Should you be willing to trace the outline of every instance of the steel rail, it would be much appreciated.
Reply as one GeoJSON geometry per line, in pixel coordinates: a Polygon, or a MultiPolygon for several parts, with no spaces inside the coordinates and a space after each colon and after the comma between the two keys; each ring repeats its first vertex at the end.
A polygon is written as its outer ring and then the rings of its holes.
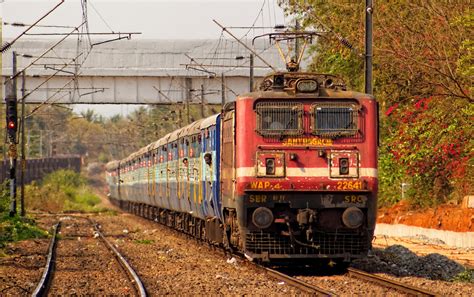
{"type": "Polygon", "coordinates": [[[369,273],[356,269],[352,268],[348,268],[349,276],[353,276],[360,279],[376,283],[383,286],[391,288],[410,294],[418,296],[439,296],[434,293],[427,290],[393,280],[369,273]]]}
{"type": "Polygon", "coordinates": [[[58,231],[60,227],[60,221],[54,227],[54,229],[48,250],[48,254],[46,264],[41,278],[36,288],[32,294],[33,297],[41,296],[45,296],[47,291],[48,286],[52,275],[52,271],[54,270],[54,262],[56,246],[57,240],[56,241],[58,231]]]}
{"type": "Polygon", "coordinates": [[[131,278],[131,279],[134,283],[140,296],[145,297],[147,296],[147,294],[144,286],[139,276],[138,275],[127,261],[120,253],[105,237],[99,229],[97,224],[93,221],[90,218],[89,221],[93,224],[95,231],[108,248],[112,251],[119,262],[126,271],[127,273],[131,278]]]}
{"type": "Polygon", "coordinates": [[[285,282],[292,286],[311,294],[315,294],[319,296],[337,296],[337,294],[335,293],[310,284],[303,281],[290,276],[267,267],[256,265],[264,270],[270,276],[285,282]]]}

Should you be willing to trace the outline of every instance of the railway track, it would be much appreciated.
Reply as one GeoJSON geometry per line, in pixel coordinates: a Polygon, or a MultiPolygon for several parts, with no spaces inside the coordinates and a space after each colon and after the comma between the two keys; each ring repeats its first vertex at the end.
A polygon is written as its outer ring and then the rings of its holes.
{"type": "Polygon", "coordinates": [[[348,276],[352,277],[375,283],[384,287],[391,288],[410,295],[423,296],[437,296],[437,295],[427,290],[407,284],[402,283],[388,278],[376,275],[360,270],[352,268],[348,268],[348,276]]]}
{"type": "MultiPolygon", "coordinates": [[[[361,281],[372,283],[376,285],[390,290],[393,289],[403,294],[419,296],[439,296],[432,292],[418,287],[396,281],[392,279],[380,276],[356,269],[352,268],[348,268],[344,277],[355,278],[361,281]]],[[[262,270],[269,275],[269,276],[284,282],[291,286],[296,288],[306,293],[319,296],[331,296],[346,295],[348,292],[340,292],[337,288],[330,290],[317,286],[319,285],[314,284],[312,280],[307,278],[305,279],[296,278],[287,274],[258,264],[254,264],[258,269],[262,270]]],[[[351,286],[349,281],[347,286],[351,286]]]]}
{"type": "Polygon", "coordinates": [[[49,245],[47,259],[43,274],[37,286],[32,295],[37,296],[72,294],[125,294],[129,295],[133,293],[138,296],[147,296],[146,291],[139,277],[132,267],[113,245],[108,241],[99,229],[98,225],[89,218],[75,216],[61,221],[55,225],[52,238],[49,245]],[[130,285],[124,285],[127,281],[130,285]],[[62,230],[60,235],[59,230],[62,230]]]}
{"type": "Polygon", "coordinates": [[[299,289],[305,292],[313,295],[322,296],[337,296],[337,294],[333,292],[314,285],[293,277],[291,276],[270,268],[262,266],[257,266],[262,269],[270,276],[274,278],[285,282],[289,285],[299,289]]]}
{"type": "MultiPolygon", "coordinates": [[[[328,290],[306,281],[289,275],[271,268],[252,262],[248,262],[242,254],[225,251],[224,249],[216,248],[214,247],[213,251],[220,251],[224,257],[237,257],[245,263],[252,265],[257,269],[265,273],[269,276],[273,278],[284,282],[290,286],[294,287],[306,293],[319,296],[339,296],[336,290],[328,290]]],[[[395,290],[409,295],[426,296],[438,296],[438,295],[423,289],[386,278],[348,267],[346,277],[355,278],[365,282],[370,282],[382,287],[395,290]]],[[[175,229],[170,229],[172,230],[188,239],[195,239],[187,234],[175,229]]],[[[204,242],[196,241],[200,243],[204,242]]]]}

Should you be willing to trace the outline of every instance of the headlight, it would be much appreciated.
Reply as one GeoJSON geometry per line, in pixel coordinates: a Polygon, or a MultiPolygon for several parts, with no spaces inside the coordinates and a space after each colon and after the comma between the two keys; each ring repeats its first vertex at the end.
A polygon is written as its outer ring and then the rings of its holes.
{"type": "Polygon", "coordinates": [[[298,81],[296,85],[296,89],[298,90],[298,92],[308,93],[312,92],[316,92],[318,88],[318,84],[315,80],[303,79],[298,81]]]}
{"type": "Polygon", "coordinates": [[[342,175],[348,175],[349,173],[349,159],[347,158],[340,158],[339,161],[339,174],[342,175]]]}
{"type": "Polygon", "coordinates": [[[266,158],[265,162],[266,164],[266,175],[275,175],[275,158],[266,158]]]}
{"type": "Polygon", "coordinates": [[[273,214],[271,210],[265,207],[259,207],[253,212],[252,217],[252,221],[255,226],[261,229],[263,229],[267,228],[272,224],[273,220],[273,214]]]}
{"type": "Polygon", "coordinates": [[[356,207],[348,207],[344,212],[342,216],[342,220],[345,226],[349,228],[355,229],[361,226],[363,222],[364,216],[363,212],[358,208],[356,207]]]}

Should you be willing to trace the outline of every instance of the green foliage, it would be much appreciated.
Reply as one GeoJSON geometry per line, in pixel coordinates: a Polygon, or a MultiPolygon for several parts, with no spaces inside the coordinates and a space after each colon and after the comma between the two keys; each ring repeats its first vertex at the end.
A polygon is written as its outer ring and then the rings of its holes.
{"type": "Polygon", "coordinates": [[[58,189],[77,188],[86,185],[86,179],[79,174],[71,170],[59,170],[50,174],[44,178],[42,184],[45,185],[49,185],[58,189]]]}
{"type": "Polygon", "coordinates": [[[20,241],[32,238],[45,238],[49,235],[47,232],[35,226],[34,221],[26,218],[22,218],[17,215],[13,217],[9,217],[9,215],[4,213],[0,219],[0,248],[4,248],[8,242],[20,241]]]}
{"type": "Polygon", "coordinates": [[[10,204],[10,200],[8,186],[8,180],[5,180],[4,182],[0,184],[0,213],[4,213],[8,211],[9,209],[10,204]]]}
{"type": "Polygon", "coordinates": [[[402,197],[401,192],[402,183],[406,183],[404,180],[404,176],[400,166],[396,166],[393,155],[391,153],[381,150],[379,158],[379,206],[388,206],[396,203],[400,201],[402,197]]]}
{"type": "Polygon", "coordinates": [[[465,271],[461,272],[455,276],[452,280],[452,281],[459,282],[466,282],[473,283],[474,281],[474,270],[472,269],[466,269],[465,271]]]}
{"type": "Polygon", "coordinates": [[[102,209],[97,207],[101,199],[91,192],[91,189],[87,186],[85,178],[79,174],[69,170],[59,170],[48,175],[39,186],[34,183],[26,187],[26,203],[29,208],[52,212],[71,211],[80,211],[85,212],[102,211],[102,209]]]}
{"type": "Polygon", "coordinates": [[[473,105],[466,105],[464,100],[453,98],[446,102],[444,98],[421,98],[412,105],[406,105],[392,109],[385,120],[395,128],[390,135],[386,137],[386,152],[393,155],[392,165],[404,170],[405,180],[410,180],[410,184],[414,185],[409,190],[408,195],[413,204],[421,206],[432,206],[453,199],[460,201],[464,195],[468,194],[471,189],[472,181],[472,166],[469,166],[469,160],[472,160],[472,140],[474,136],[474,131],[470,122],[474,109],[473,105]],[[426,199],[426,193],[430,193],[430,199],[426,199]]]}
{"type": "Polygon", "coordinates": [[[12,217],[9,216],[9,205],[10,199],[8,189],[8,184],[9,183],[5,182],[0,185],[0,249],[4,248],[7,243],[32,238],[43,238],[47,237],[48,233],[41,229],[36,226],[33,220],[27,218],[23,218],[17,215],[12,217]]]}
{"type": "Polygon", "coordinates": [[[82,111],[80,114],[85,120],[89,122],[102,123],[103,121],[103,117],[100,115],[96,114],[94,110],[92,109],[87,109],[86,111],[82,111]]]}
{"type": "Polygon", "coordinates": [[[135,243],[140,244],[153,244],[154,242],[154,240],[150,240],[146,239],[140,240],[136,239],[138,240],[134,240],[135,243]]]}
{"type": "MultiPolygon", "coordinates": [[[[455,199],[459,201],[465,195],[473,192],[474,161],[473,150],[474,129],[472,122],[474,111],[473,99],[474,47],[474,11],[467,1],[448,2],[444,1],[388,1],[377,3],[374,12],[374,92],[381,106],[381,144],[379,162],[379,188],[381,205],[390,205],[401,200],[401,183],[409,184],[405,196],[415,206],[429,206],[455,199]]],[[[342,75],[353,89],[362,91],[364,66],[361,54],[364,48],[364,27],[365,3],[361,1],[280,0],[279,4],[289,13],[303,21],[304,26],[329,32],[312,48],[312,70],[342,75]],[[351,50],[341,45],[341,37],[347,38],[356,50],[351,50]]]]}
{"type": "Polygon", "coordinates": [[[106,163],[112,160],[110,158],[107,154],[103,153],[105,152],[100,152],[98,157],[98,161],[105,164],[106,163]]]}

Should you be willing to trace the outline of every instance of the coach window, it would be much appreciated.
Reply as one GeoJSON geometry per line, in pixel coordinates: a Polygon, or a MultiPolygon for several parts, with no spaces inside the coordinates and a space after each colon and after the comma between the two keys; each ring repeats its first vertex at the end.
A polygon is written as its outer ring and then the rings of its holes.
{"type": "Polygon", "coordinates": [[[303,126],[303,104],[295,102],[258,102],[255,109],[257,114],[257,132],[264,136],[272,136],[295,135],[302,135],[304,131],[303,126]]]}

